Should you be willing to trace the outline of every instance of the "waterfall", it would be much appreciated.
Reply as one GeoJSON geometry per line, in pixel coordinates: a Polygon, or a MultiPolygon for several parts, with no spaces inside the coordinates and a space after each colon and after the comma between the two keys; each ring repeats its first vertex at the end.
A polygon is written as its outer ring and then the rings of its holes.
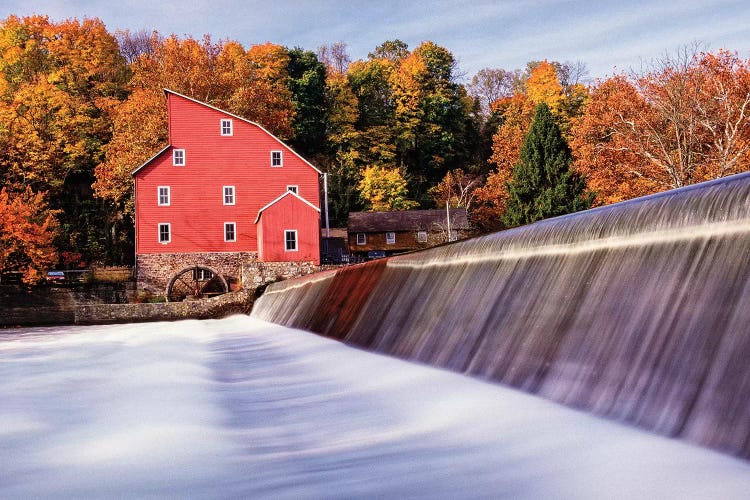
{"type": "Polygon", "coordinates": [[[265,320],[322,334],[369,349],[495,381],[592,413],[750,459],[750,231],[750,174],[739,175],[557,218],[427,250],[358,265],[272,285],[256,304],[252,315],[265,320]]]}

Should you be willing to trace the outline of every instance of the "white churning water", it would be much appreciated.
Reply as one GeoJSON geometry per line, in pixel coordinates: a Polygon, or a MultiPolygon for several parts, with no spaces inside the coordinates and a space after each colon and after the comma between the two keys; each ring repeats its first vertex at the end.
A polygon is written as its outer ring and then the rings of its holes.
{"type": "Polygon", "coordinates": [[[0,335],[0,498],[414,498],[716,498],[746,498],[750,488],[750,462],[573,411],[528,394],[443,371],[353,349],[335,341],[241,316],[223,320],[109,326],[26,329],[0,335]]]}

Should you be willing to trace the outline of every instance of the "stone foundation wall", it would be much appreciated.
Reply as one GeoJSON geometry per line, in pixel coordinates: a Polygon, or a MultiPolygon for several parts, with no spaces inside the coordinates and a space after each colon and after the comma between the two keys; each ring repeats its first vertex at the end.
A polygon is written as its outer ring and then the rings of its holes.
{"type": "Polygon", "coordinates": [[[331,266],[320,266],[316,265],[312,262],[267,262],[249,261],[243,263],[240,276],[244,287],[249,288],[254,288],[270,282],[307,275],[327,268],[331,266]]]}
{"type": "Polygon", "coordinates": [[[240,281],[242,264],[245,262],[257,260],[257,252],[243,252],[207,253],[171,253],[136,255],[136,278],[138,290],[152,293],[156,295],[164,295],[171,278],[180,271],[189,266],[201,266],[210,268],[215,270],[225,277],[240,281]]]}
{"type": "Polygon", "coordinates": [[[176,274],[187,267],[198,265],[216,270],[226,278],[233,279],[237,289],[241,288],[252,289],[270,282],[302,276],[333,267],[331,266],[318,266],[311,262],[258,262],[256,252],[239,252],[235,253],[198,253],[180,254],[176,253],[137,255],[136,260],[136,277],[138,290],[160,296],[164,295],[170,280],[176,274]]]}

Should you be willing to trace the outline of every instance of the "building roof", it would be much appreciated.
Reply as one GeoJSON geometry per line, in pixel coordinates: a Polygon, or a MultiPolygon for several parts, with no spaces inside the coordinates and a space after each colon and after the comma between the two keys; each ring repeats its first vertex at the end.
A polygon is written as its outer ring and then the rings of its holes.
{"type": "Polygon", "coordinates": [[[256,225],[260,219],[263,212],[275,204],[283,199],[288,196],[292,196],[317,211],[320,212],[320,209],[311,203],[292,191],[287,191],[260,209],[254,222],[256,225]]]}
{"type": "MultiPolygon", "coordinates": [[[[347,226],[349,233],[358,232],[367,233],[393,231],[428,231],[446,227],[446,209],[441,209],[428,210],[393,211],[389,212],[350,212],[347,226]]],[[[465,208],[450,209],[450,221],[452,229],[467,230],[469,227],[466,209],[465,208]]]]}

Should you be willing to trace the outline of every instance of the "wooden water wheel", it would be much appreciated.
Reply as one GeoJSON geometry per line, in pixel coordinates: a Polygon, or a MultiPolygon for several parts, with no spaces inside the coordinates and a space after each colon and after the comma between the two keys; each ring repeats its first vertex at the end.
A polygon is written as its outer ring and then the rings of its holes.
{"type": "Polygon", "coordinates": [[[167,290],[167,300],[171,302],[181,301],[190,298],[196,299],[210,297],[222,294],[228,292],[228,286],[226,280],[216,270],[203,266],[191,266],[183,269],[173,276],[168,285],[167,290]]]}

